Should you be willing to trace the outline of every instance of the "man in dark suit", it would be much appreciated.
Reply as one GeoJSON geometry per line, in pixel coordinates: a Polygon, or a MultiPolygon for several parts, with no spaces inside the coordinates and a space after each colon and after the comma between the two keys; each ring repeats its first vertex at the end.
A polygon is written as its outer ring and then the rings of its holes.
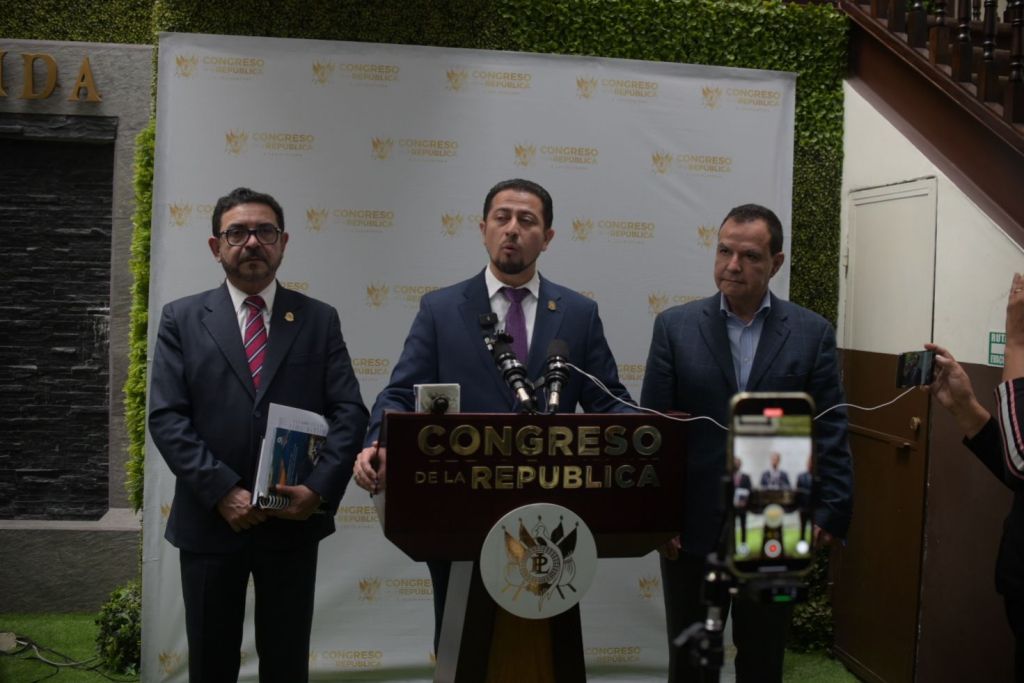
{"type": "MultiPolygon", "coordinates": [[[[527,351],[516,354],[526,367],[528,378],[542,375],[549,343],[557,338],[568,344],[568,360],[601,379],[619,399],[631,400],[618,378],[616,363],[606,341],[595,302],[538,275],[536,261],[554,237],[552,199],[542,186],[527,180],[514,179],[495,184],[485,199],[480,230],[489,258],[488,267],[470,279],[425,295],[389,382],[374,404],[364,450],[359,454],[354,470],[356,483],[373,493],[384,488],[386,449],[377,444],[384,411],[414,411],[413,385],[419,383],[456,383],[460,385],[462,412],[514,412],[518,406],[484,343],[480,316],[494,312],[498,317],[497,329],[511,330],[515,327],[513,309],[520,296],[527,351]]],[[[574,411],[578,403],[589,413],[631,410],[574,372],[561,394],[560,411],[574,411]]],[[[428,562],[434,590],[436,652],[447,589],[450,563],[428,562]]]]}
{"type": "MultiPolygon", "coordinates": [[[[805,391],[813,397],[819,412],[844,401],[838,374],[834,331],[824,319],[809,310],[777,298],[768,290],[769,281],[784,262],[782,226],[773,212],[756,204],[734,208],[720,226],[714,269],[715,282],[719,292],[708,298],[666,310],[655,321],[642,392],[642,405],[661,410],[677,410],[710,417],[727,425],[730,398],[739,391],[805,391]]],[[[663,549],[662,568],[669,641],[694,622],[703,621],[706,611],[699,598],[705,557],[719,545],[725,512],[721,507],[719,483],[725,466],[726,432],[707,421],[694,421],[688,428],[688,473],[682,535],[663,549]]],[[[847,441],[846,410],[838,409],[826,413],[815,425],[821,489],[815,519],[815,537],[818,543],[846,535],[852,509],[852,467],[847,441]]],[[[792,608],[738,600],[734,606],[734,640],[738,649],[736,665],[740,682],[781,680],[784,643],[792,608]]],[[[670,681],[697,680],[698,673],[685,664],[673,647],[670,656],[670,681]]]]}
{"type": "Polygon", "coordinates": [[[771,490],[787,490],[791,489],[791,484],[788,475],[785,471],[780,469],[781,455],[776,452],[770,453],[770,468],[762,473],[760,480],[760,488],[771,490]]]}
{"type": "Polygon", "coordinates": [[[261,682],[307,681],[318,541],[334,531],[333,514],[345,490],[368,419],[334,308],[277,284],[275,277],[288,241],[281,207],[272,197],[240,187],[218,201],[213,216],[209,248],[226,273],[226,282],[218,288],[171,302],[164,306],[153,357],[149,420],[150,435],[176,478],[175,493],[165,538],[179,549],[189,655],[189,674],[191,683],[235,681],[238,675],[247,584],[251,573],[254,581],[256,642],[261,682]],[[290,498],[287,508],[268,512],[252,506],[253,481],[270,402],[323,414],[330,428],[311,474],[296,486],[277,486],[277,492],[290,498]]]}
{"type": "Polygon", "coordinates": [[[733,480],[734,500],[733,505],[736,511],[736,517],[740,530],[740,542],[745,545],[747,541],[747,521],[749,497],[752,489],[752,483],[748,474],[742,472],[742,461],[739,457],[735,457],[733,463],[733,480]]]}

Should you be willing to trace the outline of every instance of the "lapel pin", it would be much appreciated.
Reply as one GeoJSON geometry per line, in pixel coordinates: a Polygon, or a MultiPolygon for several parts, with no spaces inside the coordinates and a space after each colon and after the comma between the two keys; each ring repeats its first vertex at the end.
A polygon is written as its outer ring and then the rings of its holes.
{"type": "Polygon", "coordinates": [[[556,300],[549,300],[547,304],[548,309],[551,311],[556,311],[557,309],[557,305],[555,301],[556,300]]]}
{"type": "Polygon", "coordinates": [[[295,318],[294,314],[290,311],[285,313],[284,318],[287,322],[292,322],[296,319],[295,318]]]}

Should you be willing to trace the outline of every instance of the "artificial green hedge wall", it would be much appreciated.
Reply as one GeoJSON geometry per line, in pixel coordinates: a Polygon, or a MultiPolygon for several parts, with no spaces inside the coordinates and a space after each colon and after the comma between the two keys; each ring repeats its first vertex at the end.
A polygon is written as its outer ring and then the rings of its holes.
{"type": "Polygon", "coordinates": [[[71,41],[135,44],[149,44],[153,42],[152,16],[154,0],[4,0],[0,5],[0,37],[15,39],[71,41]]]}

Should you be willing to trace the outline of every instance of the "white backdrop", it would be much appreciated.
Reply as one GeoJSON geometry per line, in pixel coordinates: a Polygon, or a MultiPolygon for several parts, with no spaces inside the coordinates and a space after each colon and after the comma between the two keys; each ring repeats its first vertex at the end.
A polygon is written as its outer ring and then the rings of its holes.
{"type": "MultiPolygon", "coordinates": [[[[793,74],[650,62],[370,44],[164,33],[160,45],[149,330],[151,343],[164,302],[220,284],[224,276],[205,246],[215,199],[242,184],[274,195],[282,205],[291,239],[279,277],[283,284],[335,305],[367,405],[385,385],[423,293],[469,277],[487,263],[478,230],[484,195],[496,181],[518,176],[541,182],[553,195],[555,240],[539,262],[544,275],[597,300],[625,386],[638,398],[654,314],[713,292],[712,261],[717,225],[731,206],[754,201],[776,209],[789,237],[795,85],[793,74]]],[[[351,485],[338,513],[339,531],[321,544],[310,670],[316,680],[430,680],[432,609],[428,573],[383,539],[371,500],[351,485]]],[[[658,563],[653,553],[644,559],[603,561],[582,609],[587,666],[592,680],[663,680],[667,660],[658,563]]],[[[150,442],[147,449],[145,511],[143,680],[187,681],[187,657],[177,553],[162,537],[173,494],[173,477],[150,442]]],[[[250,606],[241,679],[257,679],[250,606]]],[[[772,282],[777,295],[789,296],[788,262],[772,282]]]]}

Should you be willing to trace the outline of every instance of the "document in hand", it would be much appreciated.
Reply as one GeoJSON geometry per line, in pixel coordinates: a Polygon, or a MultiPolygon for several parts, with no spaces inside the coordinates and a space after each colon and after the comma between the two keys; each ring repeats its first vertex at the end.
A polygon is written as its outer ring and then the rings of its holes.
{"type": "Polygon", "coordinates": [[[271,403],[269,409],[267,426],[261,448],[253,494],[252,505],[265,509],[282,509],[288,506],[288,496],[273,493],[272,488],[277,485],[295,485],[303,482],[317,463],[320,448],[324,442],[328,431],[328,424],[324,416],[309,411],[271,403]]]}

